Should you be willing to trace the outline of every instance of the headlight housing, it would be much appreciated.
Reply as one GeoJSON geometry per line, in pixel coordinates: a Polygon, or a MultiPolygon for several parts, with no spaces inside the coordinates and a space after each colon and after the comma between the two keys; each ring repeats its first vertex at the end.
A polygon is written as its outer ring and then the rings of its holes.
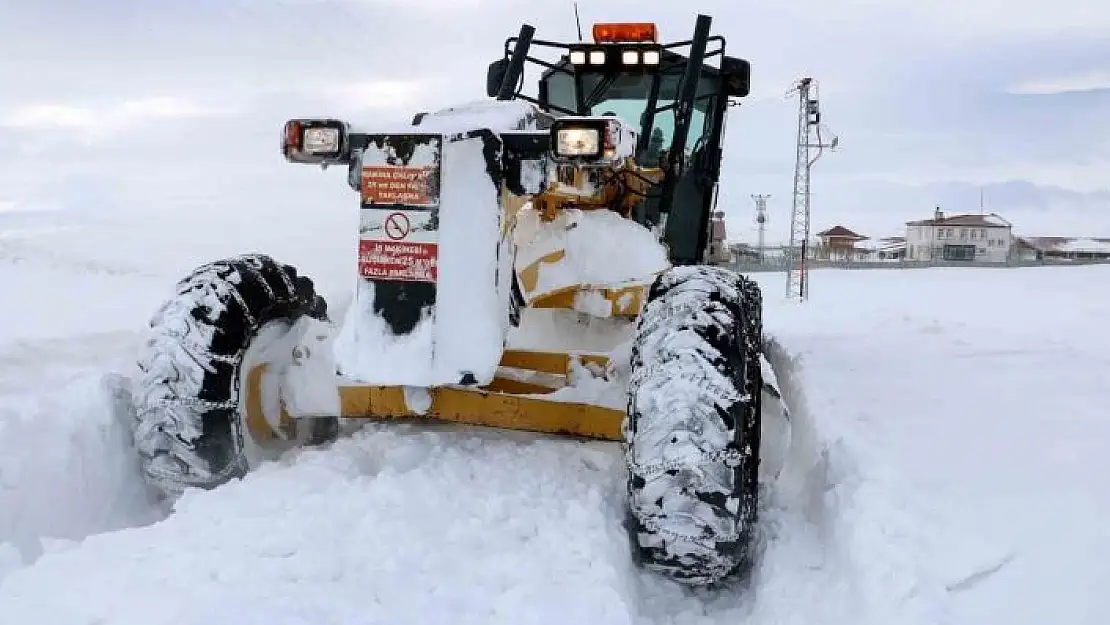
{"type": "Polygon", "coordinates": [[[619,118],[611,116],[599,117],[568,117],[555,120],[551,128],[551,153],[555,161],[583,165],[611,165],[634,155],[636,143],[636,133],[631,126],[619,118]]]}
{"type": "Polygon", "coordinates": [[[597,127],[583,126],[571,126],[555,129],[554,151],[556,156],[562,158],[586,158],[591,159],[600,157],[602,152],[601,129],[597,127]]]}
{"type": "Polygon", "coordinates": [[[344,162],[349,156],[348,136],[349,132],[348,126],[345,122],[329,119],[297,119],[286,122],[282,135],[282,153],[288,161],[300,163],[321,163],[326,164],[344,162]]]}

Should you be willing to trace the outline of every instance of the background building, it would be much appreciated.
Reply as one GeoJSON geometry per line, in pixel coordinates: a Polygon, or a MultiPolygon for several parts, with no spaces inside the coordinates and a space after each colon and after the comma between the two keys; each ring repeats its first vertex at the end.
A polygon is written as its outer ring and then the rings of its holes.
{"type": "Polygon", "coordinates": [[[1029,261],[1106,260],[1110,259],[1110,239],[1106,238],[1039,237],[1016,237],[1013,248],[1013,255],[1016,260],[1029,261]]]}
{"type": "Polygon", "coordinates": [[[938,207],[932,219],[906,222],[906,260],[929,261],[935,260],[1002,263],[1008,260],[1013,242],[1012,225],[997,214],[966,214],[947,216],[938,207]]]}
{"type": "Polygon", "coordinates": [[[821,260],[855,260],[867,253],[863,250],[857,249],[856,244],[869,238],[859,234],[841,225],[838,225],[817,234],[819,243],[814,253],[815,258],[821,260]]]}
{"type": "Polygon", "coordinates": [[[873,261],[892,261],[904,259],[906,254],[906,242],[904,237],[894,236],[874,240],[870,240],[856,246],[867,254],[864,260],[873,261]]]}

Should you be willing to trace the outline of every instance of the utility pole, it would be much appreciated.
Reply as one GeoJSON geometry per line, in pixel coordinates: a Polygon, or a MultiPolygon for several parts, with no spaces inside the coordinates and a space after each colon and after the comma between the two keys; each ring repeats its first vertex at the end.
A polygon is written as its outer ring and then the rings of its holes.
{"type": "Polygon", "coordinates": [[[795,171],[789,245],[787,255],[789,264],[787,273],[786,294],[788,299],[806,300],[808,296],[808,278],[807,257],[811,217],[810,202],[810,179],[811,169],[826,147],[835,150],[839,141],[835,135],[831,135],[831,140],[826,142],[823,136],[817,84],[811,77],[800,79],[787,95],[798,93],[798,120],[795,171]]]}
{"type": "Polygon", "coordinates": [[[762,194],[760,195],[751,195],[756,205],[756,219],[758,230],[758,238],[757,253],[758,261],[761,266],[765,261],[765,227],[767,219],[766,216],[766,206],[767,200],[772,196],[762,194]]]}

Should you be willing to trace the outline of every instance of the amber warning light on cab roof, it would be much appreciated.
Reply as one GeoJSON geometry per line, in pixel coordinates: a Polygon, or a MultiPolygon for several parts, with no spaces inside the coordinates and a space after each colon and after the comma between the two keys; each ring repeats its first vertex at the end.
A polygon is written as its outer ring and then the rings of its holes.
{"type": "Polygon", "coordinates": [[[596,43],[657,43],[657,29],[655,23],[599,23],[592,26],[592,33],[596,43]]]}

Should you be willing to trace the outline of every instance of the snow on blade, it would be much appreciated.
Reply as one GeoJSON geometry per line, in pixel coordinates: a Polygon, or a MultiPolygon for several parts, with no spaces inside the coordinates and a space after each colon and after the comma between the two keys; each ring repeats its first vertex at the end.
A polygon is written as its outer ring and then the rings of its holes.
{"type": "Polygon", "coordinates": [[[517,264],[523,268],[555,250],[565,250],[567,262],[542,266],[535,291],[548,292],[569,284],[582,284],[594,286],[612,286],[638,280],[649,283],[656,273],[663,271],[669,265],[665,250],[650,230],[609,210],[589,210],[567,209],[559,212],[551,222],[545,223],[541,220],[539,211],[528,205],[517,213],[517,223],[514,234],[518,250],[517,264]],[[614,248],[613,241],[620,241],[620,249],[614,248]]]}

